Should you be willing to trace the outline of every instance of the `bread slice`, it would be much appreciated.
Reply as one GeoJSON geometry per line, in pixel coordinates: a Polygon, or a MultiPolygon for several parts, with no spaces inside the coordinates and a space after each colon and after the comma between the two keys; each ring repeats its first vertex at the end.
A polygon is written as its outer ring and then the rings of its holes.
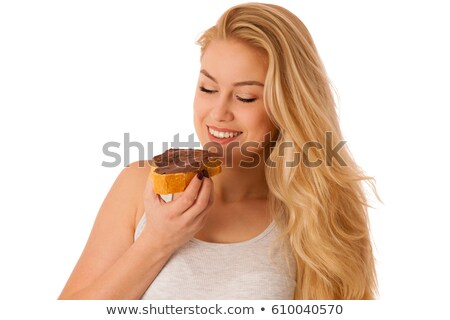
{"type": "Polygon", "coordinates": [[[196,149],[170,149],[158,156],[155,156],[151,162],[150,175],[155,193],[160,194],[169,194],[183,192],[191,180],[202,170],[207,170],[209,177],[213,177],[221,172],[221,161],[215,158],[216,154],[206,150],[196,149]]]}

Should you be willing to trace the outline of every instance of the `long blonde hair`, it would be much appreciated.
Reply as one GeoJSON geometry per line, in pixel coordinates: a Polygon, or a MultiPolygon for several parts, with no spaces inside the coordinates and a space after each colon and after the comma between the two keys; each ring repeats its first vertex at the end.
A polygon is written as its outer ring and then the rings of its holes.
{"type": "Polygon", "coordinates": [[[268,59],[268,68],[264,91],[264,104],[269,117],[279,130],[276,143],[268,159],[276,165],[266,165],[265,172],[269,191],[269,209],[281,232],[280,240],[287,244],[296,260],[297,276],[294,299],[374,299],[378,292],[367,210],[368,205],[363,183],[367,183],[376,194],[373,179],[365,175],[355,162],[346,146],[339,150],[340,161],[332,160],[328,148],[343,140],[330,83],[310,33],[299,18],[286,9],[275,5],[255,3],[247,3],[230,8],[220,18],[216,25],[207,30],[197,41],[204,53],[210,41],[217,39],[233,39],[242,41],[253,47],[264,50],[268,59]],[[311,162],[303,161],[296,166],[288,165],[288,161],[293,161],[296,154],[305,159],[315,159],[311,162]],[[314,147],[306,149],[307,144],[314,147]],[[285,148],[289,142],[291,148],[285,148]]]}

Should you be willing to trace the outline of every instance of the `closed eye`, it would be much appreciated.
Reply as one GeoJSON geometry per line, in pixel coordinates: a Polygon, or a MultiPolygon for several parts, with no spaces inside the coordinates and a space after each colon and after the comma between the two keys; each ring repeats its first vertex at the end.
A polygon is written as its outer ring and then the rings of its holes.
{"type": "Polygon", "coordinates": [[[216,90],[211,90],[204,88],[206,87],[200,86],[199,88],[201,92],[203,92],[209,94],[215,93],[218,91],[216,90]]]}
{"type": "MultiPolygon", "coordinates": [[[[239,96],[236,95],[237,100],[244,103],[249,103],[253,102],[257,100],[257,98],[243,98],[239,96]]],[[[213,94],[218,92],[219,91],[215,90],[208,89],[202,86],[200,86],[199,89],[200,91],[205,93],[208,94],[213,94]]]]}
{"type": "Polygon", "coordinates": [[[250,103],[256,101],[256,98],[250,98],[248,99],[242,98],[238,96],[236,96],[237,99],[242,102],[246,103],[250,103]]]}

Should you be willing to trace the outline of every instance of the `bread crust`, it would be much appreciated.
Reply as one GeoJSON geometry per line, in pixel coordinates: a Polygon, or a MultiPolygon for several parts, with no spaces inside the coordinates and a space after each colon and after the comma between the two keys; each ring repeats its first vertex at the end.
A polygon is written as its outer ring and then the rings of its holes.
{"type": "Polygon", "coordinates": [[[202,170],[206,169],[210,177],[214,176],[220,173],[222,169],[220,161],[216,160],[202,165],[200,168],[194,171],[190,171],[177,173],[163,174],[156,173],[155,171],[158,167],[152,163],[150,171],[150,177],[153,183],[153,188],[155,193],[164,195],[169,194],[183,192],[186,188],[190,181],[202,170]]]}

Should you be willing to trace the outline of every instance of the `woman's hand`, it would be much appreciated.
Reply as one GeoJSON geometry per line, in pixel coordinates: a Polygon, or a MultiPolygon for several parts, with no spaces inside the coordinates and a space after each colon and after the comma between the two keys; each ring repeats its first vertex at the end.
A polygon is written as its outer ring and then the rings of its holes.
{"type": "Polygon", "coordinates": [[[202,229],[205,224],[207,217],[207,209],[212,205],[214,192],[212,180],[204,176],[203,172],[193,178],[180,197],[170,202],[166,203],[159,195],[154,192],[152,183],[150,178],[148,179],[144,194],[144,205],[147,222],[145,227],[142,232],[148,234],[152,239],[156,239],[164,247],[169,247],[176,250],[194,237],[196,233],[202,229]]]}

